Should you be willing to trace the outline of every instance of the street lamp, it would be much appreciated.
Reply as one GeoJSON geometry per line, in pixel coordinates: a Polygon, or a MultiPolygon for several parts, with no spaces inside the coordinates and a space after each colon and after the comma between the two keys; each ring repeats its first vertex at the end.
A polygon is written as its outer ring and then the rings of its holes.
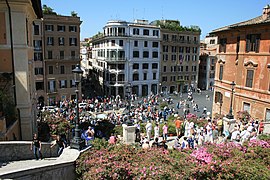
{"type": "Polygon", "coordinates": [[[226,117],[229,119],[233,119],[234,117],[234,115],[232,113],[232,105],[233,99],[234,89],[235,85],[236,85],[234,81],[232,81],[231,85],[230,83],[231,87],[231,95],[230,108],[229,112],[226,117]]]}
{"type": "Polygon", "coordinates": [[[74,136],[72,141],[71,142],[71,148],[79,150],[81,149],[81,144],[82,144],[80,136],[79,121],[79,105],[78,101],[79,97],[79,91],[78,87],[81,80],[82,73],[83,73],[82,69],[81,69],[79,64],[77,64],[75,69],[72,70],[72,71],[74,75],[74,79],[76,88],[75,93],[76,91],[76,113],[75,130],[75,136],[74,136]]]}

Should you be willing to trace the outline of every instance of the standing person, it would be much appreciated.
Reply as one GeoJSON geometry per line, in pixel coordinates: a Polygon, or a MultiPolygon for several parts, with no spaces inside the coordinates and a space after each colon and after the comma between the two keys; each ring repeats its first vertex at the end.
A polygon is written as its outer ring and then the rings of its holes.
{"type": "Polygon", "coordinates": [[[148,119],[146,126],[145,125],[147,136],[148,141],[150,141],[151,137],[152,125],[150,121],[148,119]]]}
{"type": "Polygon", "coordinates": [[[164,140],[167,141],[168,131],[168,126],[166,121],[165,124],[164,124],[162,129],[163,131],[163,142],[164,140]]]}
{"type": "Polygon", "coordinates": [[[181,123],[179,115],[175,121],[175,125],[177,137],[178,136],[181,134],[181,123]]]}
{"type": "Polygon", "coordinates": [[[58,148],[57,153],[59,157],[62,153],[65,147],[65,143],[64,142],[60,137],[61,136],[57,135],[57,139],[55,141],[51,146],[51,148],[57,144],[58,146],[58,148]]]}
{"type": "Polygon", "coordinates": [[[33,149],[33,152],[35,156],[36,160],[42,159],[41,146],[41,142],[38,137],[36,133],[33,134],[33,139],[31,145],[31,152],[33,149]]]}
{"type": "Polygon", "coordinates": [[[217,121],[218,131],[218,135],[221,136],[223,132],[223,122],[222,118],[219,118],[217,121]]]}
{"type": "Polygon", "coordinates": [[[154,139],[159,138],[159,127],[157,123],[156,124],[154,128],[154,139]]]}
{"type": "Polygon", "coordinates": [[[190,129],[189,122],[186,118],[184,122],[184,130],[185,128],[184,136],[187,137],[188,137],[190,133],[190,129]]]}

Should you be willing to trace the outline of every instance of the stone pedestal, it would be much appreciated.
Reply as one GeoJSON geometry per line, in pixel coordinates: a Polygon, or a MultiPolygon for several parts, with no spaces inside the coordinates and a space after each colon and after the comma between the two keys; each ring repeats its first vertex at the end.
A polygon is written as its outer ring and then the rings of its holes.
{"type": "Polygon", "coordinates": [[[128,126],[124,124],[123,127],[123,143],[127,144],[131,144],[135,143],[135,133],[136,127],[134,126],[128,126]]]}
{"type": "Polygon", "coordinates": [[[234,129],[234,127],[236,123],[236,119],[229,119],[226,117],[224,117],[223,120],[223,133],[227,131],[232,132],[234,129]]]}
{"type": "Polygon", "coordinates": [[[264,127],[263,134],[270,134],[270,122],[264,122],[264,127]]]}

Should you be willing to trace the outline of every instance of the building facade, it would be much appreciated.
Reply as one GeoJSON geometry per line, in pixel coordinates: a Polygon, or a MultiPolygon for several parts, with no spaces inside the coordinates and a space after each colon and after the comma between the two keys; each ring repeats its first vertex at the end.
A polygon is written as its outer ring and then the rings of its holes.
{"type": "MultiPolygon", "coordinates": [[[[160,91],[168,93],[181,92],[187,92],[189,88],[196,89],[198,82],[199,55],[200,41],[200,31],[194,31],[182,30],[182,31],[166,29],[166,27],[161,29],[161,44],[160,49],[161,53],[160,68],[160,82],[159,86],[161,87],[160,91]]],[[[177,23],[180,28],[180,21],[172,21],[177,23]]]]}
{"type": "Polygon", "coordinates": [[[199,59],[200,59],[199,67],[198,86],[201,90],[213,90],[214,85],[215,73],[215,67],[217,60],[216,56],[217,52],[217,37],[215,37],[207,36],[201,44],[200,49],[200,55],[199,59]]]}
{"type": "Polygon", "coordinates": [[[7,94],[9,90],[13,93],[15,107],[19,113],[16,118],[19,120],[1,129],[2,136],[7,140],[17,139],[28,140],[32,139],[32,135],[36,130],[35,111],[36,107],[34,78],[33,63],[34,56],[33,47],[33,23],[35,19],[42,17],[41,1],[27,0],[11,0],[9,1],[0,1],[0,64],[1,62],[0,71],[2,73],[7,73],[11,74],[12,88],[8,89],[6,93],[7,94]]]}
{"type": "MultiPolygon", "coordinates": [[[[43,69],[44,77],[44,83],[45,99],[45,104],[50,105],[56,105],[60,101],[68,99],[76,99],[74,76],[72,72],[76,65],[76,64],[80,64],[80,26],[81,22],[79,17],[68,16],[64,16],[53,14],[44,14],[43,23],[42,30],[43,28],[43,41],[44,47],[43,51],[44,55],[44,65],[43,69]]],[[[79,84],[79,89],[81,89],[81,85],[79,84]]],[[[37,97],[40,99],[43,97],[37,97]]],[[[78,94],[81,96],[81,93],[78,94]]]]}
{"type": "Polygon", "coordinates": [[[230,103],[232,99],[232,107],[234,116],[236,116],[237,112],[245,110],[249,112],[254,119],[270,121],[270,40],[270,7],[268,4],[263,10],[263,14],[253,19],[217,29],[211,32],[210,35],[214,35],[218,36],[219,48],[217,55],[217,60],[215,82],[215,100],[213,103],[213,113],[221,111],[221,113],[225,114],[229,113],[230,103]],[[231,84],[233,80],[236,83],[233,94],[231,84]]]}
{"type": "Polygon", "coordinates": [[[130,86],[133,94],[137,94],[139,96],[148,96],[151,92],[155,94],[158,93],[159,83],[160,52],[160,32],[159,27],[151,25],[145,20],[136,20],[135,22],[117,21],[109,21],[104,28],[104,33],[92,38],[92,63],[93,69],[103,90],[104,94],[114,96],[119,95],[123,97],[126,95],[126,88],[130,86]]]}

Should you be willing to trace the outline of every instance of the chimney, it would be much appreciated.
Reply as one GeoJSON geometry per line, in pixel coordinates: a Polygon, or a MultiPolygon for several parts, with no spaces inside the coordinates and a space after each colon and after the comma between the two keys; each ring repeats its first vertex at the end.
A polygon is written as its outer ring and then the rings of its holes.
{"type": "Polygon", "coordinates": [[[269,4],[267,5],[263,8],[263,16],[262,14],[263,20],[265,20],[270,17],[270,5],[269,4]]]}

